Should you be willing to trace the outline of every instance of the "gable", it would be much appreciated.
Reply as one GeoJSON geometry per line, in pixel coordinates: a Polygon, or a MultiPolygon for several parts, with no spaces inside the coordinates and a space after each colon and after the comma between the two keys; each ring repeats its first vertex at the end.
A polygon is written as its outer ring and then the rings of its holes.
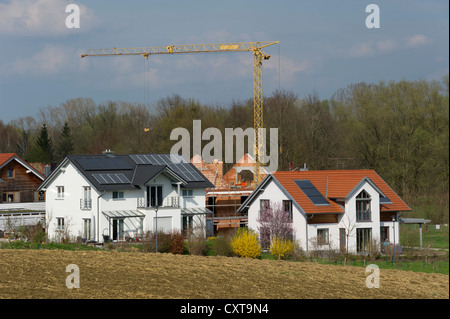
{"type": "Polygon", "coordinates": [[[31,173],[37,177],[40,181],[42,181],[46,178],[41,174],[33,167],[27,162],[14,153],[0,153],[0,170],[1,172],[4,168],[6,169],[10,169],[5,167],[11,164],[9,163],[15,162],[24,168],[27,174],[31,173]]]}

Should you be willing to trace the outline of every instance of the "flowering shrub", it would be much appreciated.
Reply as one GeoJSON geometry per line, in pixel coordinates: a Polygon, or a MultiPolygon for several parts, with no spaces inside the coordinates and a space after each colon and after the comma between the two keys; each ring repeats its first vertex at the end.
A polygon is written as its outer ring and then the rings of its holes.
{"type": "Polygon", "coordinates": [[[278,239],[276,236],[272,241],[270,247],[270,251],[272,255],[278,258],[278,260],[279,260],[287,254],[293,254],[294,252],[294,245],[293,241],[286,239],[278,239]]]}
{"type": "Polygon", "coordinates": [[[261,247],[258,241],[258,237],[256,233],[248,229],[244,228],[239,228],[236,233],[232,239],[231,246],[235,254],[241,257],[250,258],[258,258],[261,253],[261,247]]]}

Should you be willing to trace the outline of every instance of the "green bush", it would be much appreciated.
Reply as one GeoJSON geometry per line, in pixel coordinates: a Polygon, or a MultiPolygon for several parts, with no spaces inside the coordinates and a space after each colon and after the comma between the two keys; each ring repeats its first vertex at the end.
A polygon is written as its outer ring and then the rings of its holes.
{"type": "Polygon", "coordinates": [[[227,257],[233,256],[233,250],[229,239],[223,236],[219,236],[210,241],[212,242],[211,243],[210,248],[213,254],[213,255],[218,256],[229,256],[227,257]]]}

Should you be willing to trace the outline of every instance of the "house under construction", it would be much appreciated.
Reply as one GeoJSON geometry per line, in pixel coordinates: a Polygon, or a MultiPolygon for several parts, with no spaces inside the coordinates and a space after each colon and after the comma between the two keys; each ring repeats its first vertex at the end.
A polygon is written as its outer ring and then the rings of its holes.
{"type": "MultiPolygon", "coordinates": [[[[245,154],[235,165],[224,174],[223,169],[223,162],[215,159],[212,163],[207,163],[197,154],[191,159],[191,163],[195,165],[200,172],[214,185],[214,188],[210,188],[206,190],[206,207],[212,212],[212,216],[206,216],[213,226],[214,235],[225,234],[232,232],[237,228],[247,226],[248,217],[236,212],[240,206],[256,187],[254,180],[254,176],[256,169],[256,162],[251,155],[245,154]]],[[[261,179],[265,177],[268,173],[261,167],[261,179]]]]}

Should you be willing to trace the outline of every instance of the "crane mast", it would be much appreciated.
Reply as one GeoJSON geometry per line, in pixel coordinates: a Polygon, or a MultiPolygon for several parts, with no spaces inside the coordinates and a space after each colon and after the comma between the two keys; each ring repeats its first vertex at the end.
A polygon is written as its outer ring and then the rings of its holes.
{"type": "Polygon", "coordinates": [[[228,43],[206,44],[175,45],[171,45],[164,47],[145,47],[123,48],[101,49],[94,49],[88,50],[85,54],[81,55],[81,58],[92,56],[104,56],[137,55],[144,56],[146,60],[150,55],[161,54],[174,54],[224,52],[253,52],[253,87],[254,109],[254,130],[255,142],[254,146],[255,164],[255,169],[254,180],[257,186],[261,180],[260,172],[261,168],[261,159],[264,155],[262,127],[263,129],[263,92],[262,69],[263,60],[268,60],[270,56],[262,51],[263,48],[280,43],[279,41],[267,41],[265,42],[248,42],[228,43]]]}

